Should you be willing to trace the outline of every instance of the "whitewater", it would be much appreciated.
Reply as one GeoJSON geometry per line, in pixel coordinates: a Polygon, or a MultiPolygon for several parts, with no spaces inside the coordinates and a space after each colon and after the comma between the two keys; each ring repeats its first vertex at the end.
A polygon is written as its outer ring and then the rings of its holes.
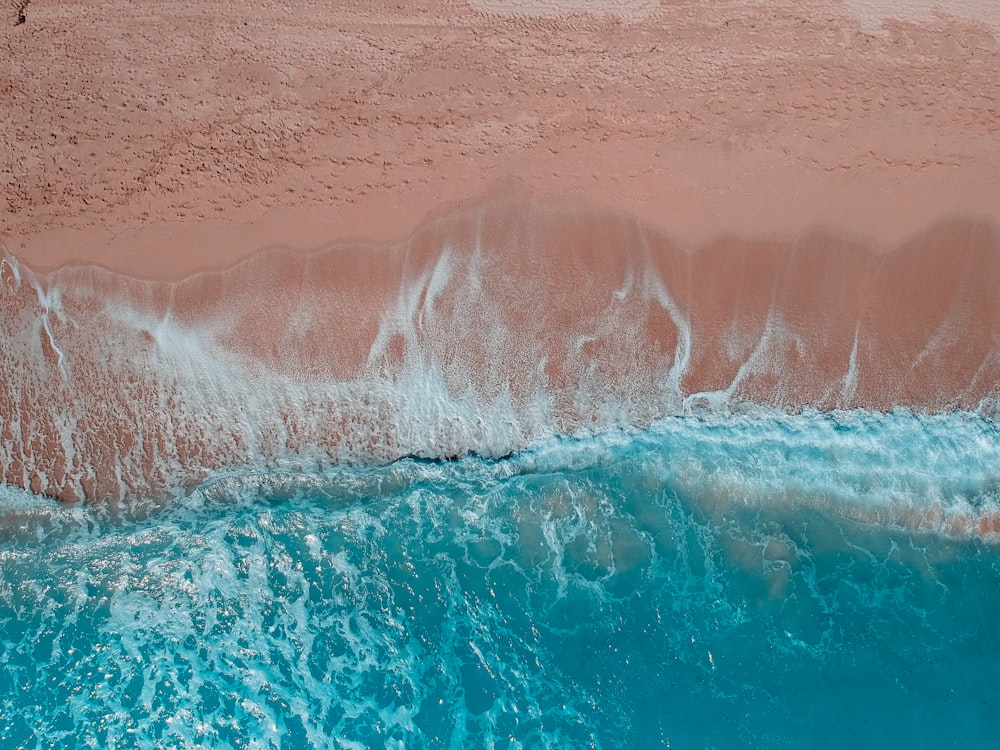
{"type": "Polygon", "coordinates": [[[961,747],[993,744],[1000,567],[1000,300],[1000,228],[971,218],[947,221],[889,250],[820,231],[783,239],[726,238],[690,249],[622,214],[502,196],[433,218],[405,242],[378,248],[343,245],[308,253],[274,248],[233,267],[169,282],[128,278],[91,265],[40,272],[6,252],[0,261],[0,741],[4,747],[691,747],[961,747]]]}
{"type": "Polygon", "coordinates": [[[388,463],[403,458],[503,457],[548,437],[648,425],[663,416],[738,413],[748,405],[782,411],[910,408],[927,413],[969,411],[992,417],[1000,392],[1000,229],[987,222],[953,219],[894,249],[877,251],[841,237],[816,232],[782,241],[728,238],[702,248],[684,248],[627,215],[509,197],[488,199],[429,221],[404,243],[374,248],[341,245],[309,253],[276,249],[253,256],[235,267],[168,282],[134,279],[82,264],[40,274],[8,253],[0,261],[0,368],[0,456],[5,482],[69,502],[119,502],[191,489],[213,471],[388,463]]]}
{"type": "Polygon", "coordinates": [[[321,472],[222,472],[166,506],[137,502],[125,508],[66,507],[8,487],[0,497],[0,633],[0,738],[6,747],[92,746],[127,747],[835,747],[850,742],[887,747],[986,747],[993,743],[1000,553],[973,520],[997,511],[1000,443],[995,425],[973,415],[851,412],[666,419],[645,430],[616,431],[581,439],[553,438],[507,459],[405,460],[381,467],[331,469],[321,472]]]}

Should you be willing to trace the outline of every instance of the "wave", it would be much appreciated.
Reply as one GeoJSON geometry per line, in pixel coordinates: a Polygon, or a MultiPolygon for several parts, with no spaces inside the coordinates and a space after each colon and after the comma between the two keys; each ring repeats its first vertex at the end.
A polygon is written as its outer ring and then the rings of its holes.
{"type": "Polygon", "coordinates": [[[943,222],[888,253],[818,231],[786,241],[726,238],[693,251],[621,214],[502,195],[457,210],[428,222],[404,243],[379,249],[348,244],[308,253],[271,249],[230,269],[166,283],[127,278],[94,266],[68,266],[45,275],[6,255],[0,263],[0,455],[4,482],[67,501],[116,501],[185,491],[220,469],[312,471],[343,464],[384,464],[403,458],[502,457],[557,434],[588,434],[615,427],[643,427],[670,415],[730,414],[752,409],[913,409],[927,413],[962,410],[992,417],[1000,383],[999,300],[993,292],[1000,280],[1000,227],[966,218],[943,222]]]}
{"type": "Polygon", "coordinates": [[[888,746],[953,746],[959,725],[963,744],[993,745],[995,721],[983,701],[995,683],[996,627],[1000,556],[967,522],[996,512],[1000,445],[994,425],[969,415],[852,412],[666,418],[645,430],[608,431],[589,438],[554,437],[508,459],[404,460],[387,466],[335,467],[313,472],[223,470],[163,507],[70,507],[0,486],[0,735],[10,747],[58,745],[71,735],[90,744],[179,747],[655,747],[811,746],[819,723],[836,721],[888,746]]]}

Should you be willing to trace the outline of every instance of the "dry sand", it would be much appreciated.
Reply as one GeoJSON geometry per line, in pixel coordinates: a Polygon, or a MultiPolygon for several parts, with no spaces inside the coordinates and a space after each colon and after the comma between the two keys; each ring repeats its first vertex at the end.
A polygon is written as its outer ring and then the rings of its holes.
{"type": "Polygon", "coordinates": [[[992,2],[905,0],[830,2],[583,2],[574,0],[382,3],[274,2],[80,2],[76,0],[31,0],[24,25],[14,25],[18,2],[4,0],[0,70],[0,228],[10,252],[40,271],[83,259],[146,278],[178,278],[198,269],[224,267],[266,245],[310,248],[347,238],[378,242],[406,238],[425,217],[503,186],[522,185],[541,195],[626,211],[689,247],[725,234],[789,238],[817,227],[888,247],[953,215],[1000,218],[1000,13],[992,2]]]}

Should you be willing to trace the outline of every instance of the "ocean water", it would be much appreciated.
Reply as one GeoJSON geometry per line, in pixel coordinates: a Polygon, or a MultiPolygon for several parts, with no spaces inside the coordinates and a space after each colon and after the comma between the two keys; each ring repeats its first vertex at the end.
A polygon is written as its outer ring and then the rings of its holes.
{"type": "Polygon", "coordinates": [[[650,428],[546,439],[506,459],[402,460],[383,467],[335,468],[314,473],[227,471],[165,503],[137,500],[118,507],[64,506],[10,487],[0,487],[0,748],[92,747],[261,748],[474,748],[995,747],[1000,647],[1000,548],[995,537],[1000,481],[1000,434],[992,420],[968,413],[928,415],[855,411],[691,416],[658,420],[650,428]]]}

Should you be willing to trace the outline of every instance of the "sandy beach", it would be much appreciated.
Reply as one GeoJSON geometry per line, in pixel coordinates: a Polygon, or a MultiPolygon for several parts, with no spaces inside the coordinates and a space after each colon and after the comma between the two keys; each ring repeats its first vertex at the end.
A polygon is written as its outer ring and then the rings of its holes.
{"type": "Polygon", "coordinates": [[[0,748],[207,748],[998,748],[1000,614],[1000,0],[0,0],[0,748]]]}
{"type": "Polygon", "coordinates": [[[2,26],[3,189],[0,321],[7,344],[0,350],[3,481],[66,500],[123,498],[190,486],[215,469],[297,460],[384,462],[407,456],[506,455],[547,434],[644,424],[665,415],[757,405],[782,410],[852,408],[993,411],[1000,389],[1000,104],[1000,18],[962,3],[723,3],[423,2],[391,9],[297,1],[278,4],[110,3],[99,6],[68,1],[32,2],[2,26]]]}
{"type": "Polygon", "coordinates": [[[624,211],[690,249],[724,235],[787,239],[818,229],[889,247],[952,216],[997,219],[1000,209],[1000,52],[997,11],[962,2],[719,2],[414,2],[395,7],[293,0],[280,3],[153,3],[32,0],[20,26],[8,2],[0,42],[7,51],[0,66],[0,125],[6,135],[0,156],[0,228],[9,252],[39,271],[82,260],[144,278],[172,279],[229,265],[265,246],[314,248],[347,239],[378,243],[403,240],[428,217],[500,189],[525,188],[538,195],[624,211]]]}

